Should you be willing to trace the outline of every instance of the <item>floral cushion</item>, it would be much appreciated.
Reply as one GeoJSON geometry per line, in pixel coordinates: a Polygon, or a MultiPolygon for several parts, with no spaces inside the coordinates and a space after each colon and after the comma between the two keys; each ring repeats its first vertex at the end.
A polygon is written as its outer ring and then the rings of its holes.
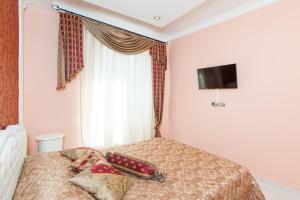
{"type": "Polygon", "coordinates": [[[84,155],[88,151],[95,151],[95,149],[88,147],[81,147],[77,148],[74,148],[66,150],[60,151],[61,154],[66,157],[73,161],[77,160],[78,159],[84,155]]]}
{"type": "Polygon", "coordinates": [[[159,172],[154,164],[125,155],[118,153],[107,152],[106,157],[107,161],[113,165],[115,167],[125,172],[130,173],[144,179],[155,179],[161,182],[165,181],[166,177],[166,173],[159,172]]]}
{"type": "Polygon", "coordinates": [[[71,183],[80,187],[88,192],[93,195],[96,199],[101,200],[121,200],[130,187],[131,183],[130,179],[124,174],[120,171],[116,169],[111,165],[104,160],[100,160],[94,164],[89,170],[85,170],[81,172],[69,180],[71,183]]]}
{"type": "Polygon", "coordinates": [[[79,173],[79,172],[89,168],[93,165],[98,161],[101,160],[105,161],[103,154],[97,151],[88,150],[84,155],[75,161],[71,163],[69,165],[72,170],[73,171],[77,173],[79,173]]]}

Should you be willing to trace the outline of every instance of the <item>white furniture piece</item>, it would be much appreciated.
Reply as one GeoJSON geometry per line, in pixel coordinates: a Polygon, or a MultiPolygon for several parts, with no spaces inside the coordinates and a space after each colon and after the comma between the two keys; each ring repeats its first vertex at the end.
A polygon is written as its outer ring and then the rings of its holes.
{"type": "Polygon", "coordinates": [[[61,151],[63,148],[63,141],[64,135],[60,133],[52,133],[50,134],[40,135],[36,137],[36,141],[38,142],[38,152],[46,152],[57,151],[61,151]]]}
{"type": "Polygon", "coordinates": [[[23,163],[26,156],[27,148],[27,134],[25,129],[23,125],[11,125],[4,130],[0,130],[0,200],[11,200],[13,196],[19,177],[21,173],[23,163]]]}

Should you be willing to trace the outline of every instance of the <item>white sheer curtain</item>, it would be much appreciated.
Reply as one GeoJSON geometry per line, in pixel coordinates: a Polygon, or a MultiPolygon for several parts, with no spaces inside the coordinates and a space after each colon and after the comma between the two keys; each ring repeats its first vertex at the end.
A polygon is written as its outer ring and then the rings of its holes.
{"type": "Polygon", "coordinates": [[[120,54],[110,49],[102,44],[85,28],[84,45],[84,63],[85,67],[81,74],[81,105],[82,137],[84,145],[105,147],[129,143],[151,138],[153,134],[153,110],[151,58],[148,51],[135,55],[126,55],[120,54]]]}

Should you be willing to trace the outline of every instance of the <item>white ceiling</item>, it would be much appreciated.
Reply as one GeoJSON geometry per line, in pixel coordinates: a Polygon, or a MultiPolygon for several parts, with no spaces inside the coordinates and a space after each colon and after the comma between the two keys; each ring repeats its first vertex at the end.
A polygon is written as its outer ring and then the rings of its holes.
{"type": "Polygon", "coordinates": [[[95,5],[133,18],[162,28],[184,14],[206,1],[207,0],[146,0],[89,0],[82,0],[95,5]],[[153,16],[158,16],[162,18],[156,21],[153,16]]]}
{"type": "Polygon", "coordinates": [[[48,9],[51,8],[52,0],[20,0],[24,2],[25,2],[25,6],[32,6],[39,7],[44,9],[48,9]]]}
{"type": "Polygon", "coordinates": [[[163,41],[170,41],[174,39],[224,21],[263,7],[279,1],[280,0],[159,0],[153,0],[149,1],[143,0],[72,0],[27,0],[27,5],[51,9],[51,3],[57,5],[65,9],[103,22],[134,32],[163,41]],[[152,18],[155,16],[160,16],[161,20],[157,21],[152,18]]]}

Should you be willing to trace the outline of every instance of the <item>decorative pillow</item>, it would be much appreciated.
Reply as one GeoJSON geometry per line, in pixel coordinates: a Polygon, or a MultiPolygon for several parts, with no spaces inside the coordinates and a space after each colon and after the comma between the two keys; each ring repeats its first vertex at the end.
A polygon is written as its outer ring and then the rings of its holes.
{"type": "Polygon", "coordinates": [[[89,150],[90,151],[86,151],[86,153],[81,157],[75,161],[71,163],[69,165],[72,170],[73,171],[77,173],[91,167],[93,165],[98,161],[101,160],[105,161],[104,157],[103,157],[102,153],[101,153],[97,151],[93,151],[89,150]]]}
{"type": "Polygon", "coordinates": [[[88,147],[81,147],[77,148],[74,148],[66,150],[60,151],[61,154],[66,157],[73,161],[77,160],[78,159],[84,155],[88,151],[95,151],[95,149],[88,147]]]}
{"type": "Polygon", "coordinates": [[[101,160],[96,163],[88,170],[83,171],[72,178],[70,180],[71,183],[80,187],[88,192],[93,195],[96,199],[101,200],[121,200],[130,187],[131,183],[130,179],[124,174],[105,161],[101,160]]]}
{"type": "Polygon", "coordinates": [[[2,152],[2,147],[3,149],[5,145],[7,141],[7,138],[8,140],[10,134],[8,130],[0,130],[0,152],[2,152]]]}
{"type": "Polygon", "coordinates": [[[127,173],[130,173],[141,178],[146,179],[155,179],[159,181],[160,182],[162,182],[166,180],[167,174],[163,172],[159,172],[154,164],[125,155],[119,153],[115,153],[107,152],[106,157],[107,161],[120,170],[121,170],[127,173]]]}

